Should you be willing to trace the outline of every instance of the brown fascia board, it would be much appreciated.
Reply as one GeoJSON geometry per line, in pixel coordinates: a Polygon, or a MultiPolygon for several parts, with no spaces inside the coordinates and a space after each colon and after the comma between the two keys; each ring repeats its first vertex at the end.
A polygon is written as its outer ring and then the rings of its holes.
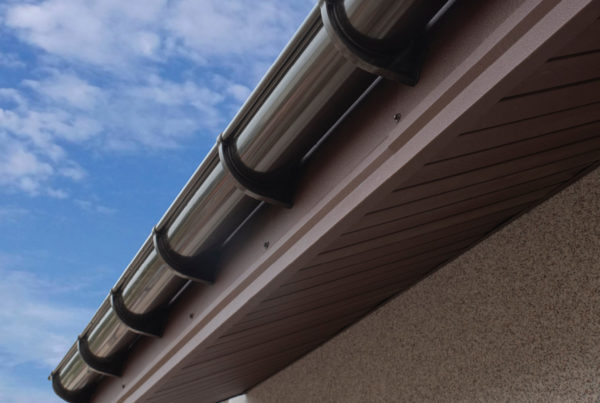
{"type": "Polygon", "coordinates": [[[433,156],[439,153],[451,139],[494,104],[599,15],[600,2],[587,0],[548,0],[513,2],[499,0],[482,2],[472,0],[457,2],[435,33],[419,84],[414,89],[382,81],[346,119],[313,158],[301,183],[294,208],[290,210],[272,207],[261,209],[234,238],[226,249],[227,260],[218,281],[211,288],[193,284],[182,296],[174,308],[162,339],[144,339],[133,349],[121,379],[104,379],[94,397],[93,402],[119,402],[149,399],[164,380],[192,358],[194,354],[214,343],[280,285],[368,211],[371,193],[392,187],[391,178],[410,178],[433,156]],[[399,123],[393,119],[398,112],[401,116],[399,123]]]}

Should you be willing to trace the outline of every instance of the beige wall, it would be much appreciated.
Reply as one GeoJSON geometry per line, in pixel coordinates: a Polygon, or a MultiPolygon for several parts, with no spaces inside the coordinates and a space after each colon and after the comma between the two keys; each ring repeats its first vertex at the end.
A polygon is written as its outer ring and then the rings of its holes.
{"type": "Polygon", "coordinates": [[[325,401],[336,402],[411,401],[581,401],[600,402],[600,169],[586,177],[492,236],[459,258],[319,348],[252,390],[248,395],[248,403],[325,401]]]}

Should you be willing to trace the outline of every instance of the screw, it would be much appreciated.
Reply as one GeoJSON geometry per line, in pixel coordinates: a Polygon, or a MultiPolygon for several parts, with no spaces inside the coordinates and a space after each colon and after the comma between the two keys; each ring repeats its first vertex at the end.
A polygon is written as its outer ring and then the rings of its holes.
{"type": "Polygon", "coordinates": [[[263,245],[265,249],[269,249],[268,248],[270,245],[269,241],[265,241],[263,245]]]}
{"type": "Polygon", "coordinates": [[[401,118],[401,114],[400,113],[396,113],[393,118],[395,119],[393,120],[397,123],[399,122],[401,118]]]}

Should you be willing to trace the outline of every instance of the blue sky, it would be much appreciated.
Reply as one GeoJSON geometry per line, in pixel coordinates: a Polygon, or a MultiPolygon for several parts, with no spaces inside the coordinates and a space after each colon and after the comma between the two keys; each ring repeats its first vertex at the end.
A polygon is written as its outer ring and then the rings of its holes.
{"type": "Polygon", "coordinates": [[[37,2],[0,0],[0,278],[0,402],[59,402],[46,378],[76,338],[149,233],[244,100],[310,10],[314,0],[265,1],[233,0],[52,0],[37,2]]]}

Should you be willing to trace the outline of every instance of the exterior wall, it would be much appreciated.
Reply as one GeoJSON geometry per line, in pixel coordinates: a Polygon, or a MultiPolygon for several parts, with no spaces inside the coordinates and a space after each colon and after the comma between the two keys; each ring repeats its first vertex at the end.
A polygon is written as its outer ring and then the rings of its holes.
{"type": "Polygon", "coordinates": [[[600,168],[504,228],[434,274],[380,308],[327,343],[253,389],[247,395],[249,403],[330,401],[336,402],[409,401],[600,401],[600,168]]]}

